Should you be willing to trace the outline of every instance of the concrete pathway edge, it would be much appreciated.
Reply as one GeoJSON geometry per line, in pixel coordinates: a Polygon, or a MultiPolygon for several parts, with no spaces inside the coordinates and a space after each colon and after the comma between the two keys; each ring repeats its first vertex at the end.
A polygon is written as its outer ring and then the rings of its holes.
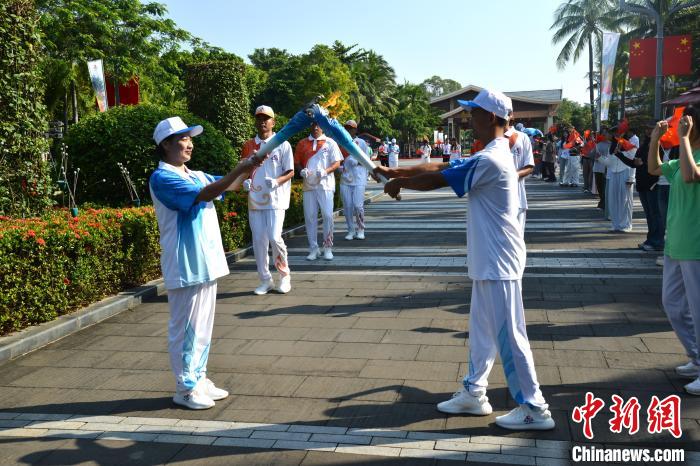
{"type": "MultiPolygon", "coordinates": [[[[165,291],[164,280],[160,278],[142,285],[106,298],[69,314],[63,315],[52,321],[29,327],[20,331],[0,337],[0,363],[19,357],[109,318],[140,305],[143,299],[159,295],[165,291]]],[[[252,244],[226,254],[229,264],[237,262],[252,254],[252,244]]],[[[292,237],[306,227],[302,224],[291,227],[282,233],[284,239],[292,237]]],[[[380,191],[371,195],[364,203],[369,203],[384,194],[380,191]]],[[[334,211],[334,218],[342,212],[342,208],[334,211]]]]}

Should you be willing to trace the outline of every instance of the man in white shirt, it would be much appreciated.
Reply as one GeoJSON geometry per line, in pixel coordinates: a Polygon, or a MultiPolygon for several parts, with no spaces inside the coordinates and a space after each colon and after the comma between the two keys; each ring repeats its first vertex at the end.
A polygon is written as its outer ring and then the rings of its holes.
{"type": "MultiPolygon", "coordinates": [[[[291,145],[286,141],[269,154],[261,166],[252,172],[251,176],[243,184],[244,191],[248,191],[248,210],[249,222],[252,234],[253,247],[258,273],[261,283],[253,292],[258,295],[264,295],[275,286],[269,270],[269,262],[268,249],[271,244],[274,263],[280,277],[278,291],[285,294],[291,290],[291,279],[287,256],[287,249],[282,236],[285,212],[289,208],[291,188],[291,179],[294,174],[294,163],[291,145]]],[[[275,115],[273,109],[268,106],[262,105],[255,110],[255,123],[257,135],[243,144],[241,160],[250,157],[259,149],[260,145],[274,136],[275,115]]]]}
{"type": "Polygon", "coordinates": [[[396,142],[396,138],[393,138],[388,148],[388,165],[390,168],[394,168],[398,167],[399,163],[399,156],[400,150],[399,146],[396,142]]]}
{"type": "Polygon", "coordinates": [[[427,139],[426,139],[422,141],[421,149],[420,147],[421,153],[421,163],[430,163],[431,153],[432,153],[432,149],[427,139]]]}
{"type": "MultiPolygon", "coordinates": [[[[365,190],[368,173],[366,168],[361,164],[344,149],[340,148],[342,154],[344,159],[340,168],[341,174],[340,186],[344,215],[348,232],[344,239],[349,240],[357,239],[365,240],[364,207],[364,202],[365,190]]],[[[345,123],[344,127],[353,138],[353,142],[365,153],[369,156],[371,152],[366,142],[362,139],[356,136],[357,132],[357,123],[353,120],[349,120],[345,123]]]]}
{"type": "MultiPolygon", "coordinates": [[[[518,176],[518,191],[519,207],[518,220],[520,224],[523,237],[525,232],[526,216],[528,208],[525,185],[525,180],[532,172],[534,168],[534,159],[531,142],[529,136],[525,133],[513,127],[508,123],[504,137],[508,138],[510,148],[513,158],[514,165],[518,176]]],[[[523,124],[519,124],[522,129],[523,124]]]]}
{"type": "MultiPolygon", "coordinates": [[[[607,165],[609,177],[609,185],[607,193],[608,199],[607,199],[611,221],[611,227],[610,232],[615,233],[631,232],[632,228],[633,200],[633,186],[635,179],[635,173],[636,169],[629,167],[616,157],[612,155],[607,161],[607,165]]],[[[622,150],[621,145],[623,140],[618,140],[618,147],[614,150],[628,159],[633,160],[640,144],[639,139],[632,130],[627,130],[624,135],[633,147],[627,150],[622,150]]]]}
{"type": "Polygon", "coordinates": [[[438,404],[438,410],[453,414],[464,413],[487,416],[493,411],[486,395],[487,379],[498,352],[503,363],[506,378],[511,394],[519,406],[506,415],[496,417],[496,424],[506,429],[519,430],[552,430],[555,425],[539,387],[526,330],[522,298],[521,281],[525,266],[526,252],[519,222],[518,177],[513,164],[508,141],[504,136],[506,122],[512,109],[512,101],[503,94],[482,89],[473,101],[460,101],[460,105],[471,110],[471,120],[475,137],[486,144],[485,148],[471,157],[447,163],[433,163],[395,169],[376,168],[377,172],[393,179],[385,185],[385,192],[395,198],[402,188],[426,191],[450,186],[460,198],[468,192],[467,241],[467,259],[469,276],[472,280],[472,293],[469,330],[469,344],[470,350],[469,373],[463,380],[463,387],[449,400],[438,404]]]}
{"type": "Polygon", "coordinates": [[[321,254],[317,241],[318,229],[318,213],[320,209],[323,222],[323,245],[324,249],[323,258],[328,261],[333,259],[332,249],[333,243],[333,201],[335,189],[335,180],[334,173],[339,167],[343,157],[337,144],[334,140],[325,136],[322,130],[316,123],[311,123],[311,134],[296,145],[294,156],[295,168],[303,179],[303,199],[306,231],[309,244],[309,253],[306,260],[316,260],[321,254]]]}

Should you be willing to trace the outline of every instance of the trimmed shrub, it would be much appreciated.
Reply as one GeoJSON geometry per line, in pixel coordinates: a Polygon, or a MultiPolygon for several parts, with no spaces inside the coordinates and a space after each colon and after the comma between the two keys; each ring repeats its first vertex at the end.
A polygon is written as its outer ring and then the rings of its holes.
{"type": "MultiPolygon", "coordinates": [[[[120,209],[82,209],[77,218],[72,218],[66,208],[51,211],[41,218],[15,219],[0,216],[0,334],[48,321],[106,297],[161,276],[159,234],[155,213],[152,207],[120,209]]],[[[231,252],[249,243],[251,237],[247,217],[247,195],[243,193],[228,193],[224,202],[215,202],[219,219],[224,249],[231,252]]],[[[286,213],[285,228],[304,222],[302,183],[294,182],[292,188],[290,206],[286,213]]]]}
{"type": "Polygon", "coordinates": [[[87,201],[102,205],[115,206],[128,205],[130,200],[128,190],[116,163],[126,166],[141,200],[150,202],[148,180],[159,161],[154,152],[153,130],[159,121],[179,114],[188,125],[202,125],[205,131],[194,139],[194,149],[192,161],[187,164],[189,168],[222,175],[228,172],[238,161],[238,157],[223,134],[206,121],[189,114],[150,104],[115,107],[105,112],[92,115],[73,125],[65,139],[68,149],[71,171],[80,168],[80,181],[77,191],[77,202],[87,201]]]}
{"type": "Polygon", "coordinates": [[[235,148],[240,148],[253,132],[253,121],[250,112],[250,100],[247,87],[246,65],[242,62],[232,61],[217,61],[213,62],[188,64],[186,70],[186,82],[188,109],[194,114],[208,121],[221,130],[235,148]]]}
{"type": "Polygon", "coordinates": [[[41,47],[37,13],[32,0],[7,0],[0,3],[0,213],[22,216],[39,213],[51,204],[51,183],[47,161],[48,145],[43,133],[48,129],[45,109],[42,104],[43,84],[39,66],[41,47]]]}
{"type": "Polygon", "coordinates": [[[143,208],[137,212],[89,209],[72,219],[67,210],[56,210],[41,218],[21,220],[0,219],[0,328],[0,333],[51,320],[62,314],[91,303],[122,290],[126,286],[157,277],[160,272],[154,273],[154,255],[159,249],[143,250],[158,242],[157,230],[153,236],[155,218],[152,208],[143,208]],[[142,237],[152,235],[149,241],[134,241],[134,237],[142,237]],[[140,217],[148,217],[148,221],[140,222],[140,217]]]}

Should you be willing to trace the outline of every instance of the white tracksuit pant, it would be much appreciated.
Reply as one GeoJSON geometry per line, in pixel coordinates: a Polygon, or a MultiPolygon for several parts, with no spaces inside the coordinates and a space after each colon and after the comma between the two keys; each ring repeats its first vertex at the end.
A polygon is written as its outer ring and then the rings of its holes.
{"type": "Polygon", "coordinates": [[[485,394],[488,383],[487,379],[495,360],[497,351],[499,351],[510,393],[517,403],[541,407],[547,406],[540,390],[536,375],[533,357],[527,336],[522,299],[521,280],[474,280],[472,287],[469,333],[469,372],[462,383],[472,395],[485,394]]]}
{"type": "Polygon", "coordinates": [[[333,246],[333,202],[334,192],[325,190],[303,191],[303,197],[305,224],[310,251],[315,251],[318,247],[317,235],[318,225],[318,212],[320,208],[323,223],[323,247],[330,248],[333,246]]]}
{"type": "Polygon", "coordinates": [[[397,168],[399,165],[399,158],[398,154],[389,154],[388,157],[388,163],[390,168],[397,168]]]}
{"type": "Polygon", "coordinates": [[[564,178],[563,182],[566,184],[579,184],[579,173],[581,164],[580,160],[580,156],[570,156],[566,165],[565,170],[564,178]]]}
{"type": "Polygon", "coordinates": [[[170,318],[168,328],[168,344],[171,366],[176,382],[176,389],[178,393],[186,393],[192,391],[198,383],[206,378],[206,370],[213,328],[217,287],[216,280],[202,284],[168,290],[168,301],[170,312],[170,318]]]}
{"type": "Polygon", "coordinates": [[[680,261],[672,259],[668,255],[664,256],[662,302],[666,313],[671,325],[689,357],[696,365],[700,365],[700,260],[686,260],[680,261]]]}
{"type": "Polygon", "coordinates": [[[613,230],[628,230],[632,228],[633,202],[633,188],[632,184],[627,184],[629,177],[629,173],[627,169],[617,173],[611,173],[609,187],[607,194],[606,201],[609,206],[610,216],[613,230]]]}
{"type": "Polygon", "coordinates": [[[364,218],[364,200],[365,186],[361,184],[359,185],[349,185],[341,184],[340,189],[343,205],[344,216],[346,221],[348,232],[365,231],[364,218]]]}
{"type": "Polygon", "coordinates": [[[289,276],[290,272],[287,255],[287,249],[282,237],[282,232],[285,215],[285,211],[281,209],[266,209],[264,210],[249,210],[249,222],[252,234],[253,248],[259,277],[261,281],[269,281],[272,277],[269,268],[268,248],[271,244],[273,258],[275,267],[281,277],[289,276]]]}
{"type": "Polygon", "coordinates": [[[521,235],[524,239],[526,222],[527,209],[519,209],[518,216],[517,218],[521,228],[521,235]]]}

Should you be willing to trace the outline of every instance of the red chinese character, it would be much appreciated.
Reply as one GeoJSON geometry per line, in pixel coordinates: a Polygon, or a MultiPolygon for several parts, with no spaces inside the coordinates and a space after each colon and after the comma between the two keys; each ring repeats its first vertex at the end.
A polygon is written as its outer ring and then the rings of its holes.
{"type": "Polygon", "coordinates": [[[660,401],[657,396],[652,396],[650,404],[647,410],[648,421],[648,425],[647,429],[650,434],[659,433],[667,429],[675,438],[680,438],[682,434],[680,410],[680,405],[681,401],[679,396],[675,395],[670,395],[660,401]]]}
{"type": "Polygon", "coordinates": [[[614,416],[609,422],[611,432],[616,433],[621,433],[623,427],[627,428],[631,436],[639,431],[639,418],[640,404],[636,397],[632,397],[623,405],[623,399],[617,395],[611,395],[614,402],[609,411],[613,412],[614,416]]]}
{"type": "Polygon", "coordinates": [[[588,439],[593,439],[594,435],[593,436],[591,421],[604,406],[605,404],[603,400],[595,397],[592,392],[586,392],[586,403],[582,406],[576,406],[573,411],[572,416],[573,421],[579,423],[584,422],[583,430],[584,436],[588,439]]]}

